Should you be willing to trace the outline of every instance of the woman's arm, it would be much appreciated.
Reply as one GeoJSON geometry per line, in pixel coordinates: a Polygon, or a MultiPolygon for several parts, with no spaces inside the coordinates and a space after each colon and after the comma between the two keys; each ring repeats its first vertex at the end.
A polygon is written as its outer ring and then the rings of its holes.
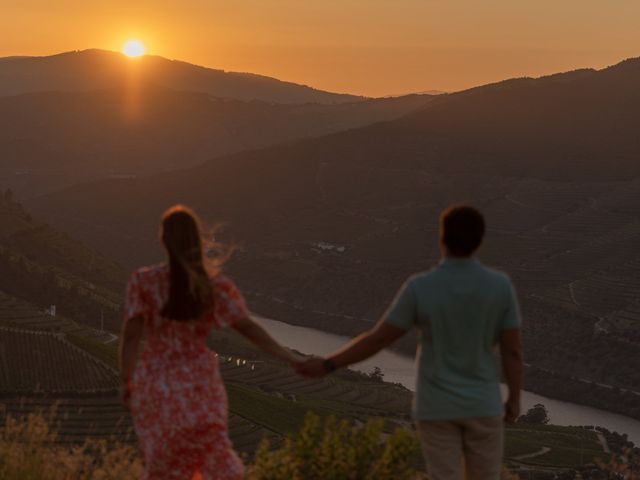
{"type": "Polygon", "coordinates": [[[332,369],[343,367],[362,361],[374,355],[391,344],[406,333],[406,330],[381,320],[375,327],[352,340],[339,350],[326,358],[317,357],[313,357],[298,365],[297,369],[298,373],[308,377],[315,377],[322,376],[330,372],[327,368],[326,360],[330,360],[332,369]]]}
{"type": "Polygon", "coordinates": [[[119,361],[123,391],[123,399],[126,403],[128,399],[128,385],[134,370],[137,358],[139,346],[144,330],[144,319],[139,316],[125,320],[122,332],[119,353],[119,361]]]}
{"type": "Polygon", "coordinates": [[[260,349],[288,363],[296,363],[301,361],[305,358],[296,354],[290,350],[284,347],[274,339],[262,325],[252,317],[248,316],[235,322],[231,327],[249,340],[260,349]]]}

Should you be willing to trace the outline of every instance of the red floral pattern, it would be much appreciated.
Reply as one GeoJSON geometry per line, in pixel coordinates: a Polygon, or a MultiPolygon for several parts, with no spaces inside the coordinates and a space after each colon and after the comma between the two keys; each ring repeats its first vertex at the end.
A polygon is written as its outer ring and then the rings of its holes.
{"type": "Polygon", "coordinates": [[[230,278],[220,275],[212,278],[214,309],[197,320],[186,322],[176,322],[162,317],[159,313],[168,297],[169,272],[166,264],[137,270],[131,275],[127,288],[125,319],[141,316],[145,322],[147,339],[133,376],[131,388],[131,410],[145,465],[143,480],[189,480],[198,471],[204,480],[235,480],[243,477],[243,465],[233,449],[227,433],[228,408],[226,391],[219,371],[217,357],[205,344],[210,329],[230,326],[249,313],[241,294],[230,278]]]}

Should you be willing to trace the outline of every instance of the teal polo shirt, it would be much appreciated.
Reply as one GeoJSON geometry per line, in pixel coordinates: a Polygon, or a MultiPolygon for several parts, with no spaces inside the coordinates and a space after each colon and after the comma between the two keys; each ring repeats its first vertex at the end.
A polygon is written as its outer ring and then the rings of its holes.
{"type": "Polygon", "coordinates": [[[449,420],[503,415],[503,407],[500,388],[500,370],[495,348],[502,330],[519,328],[521,323],[519,309],[514,289],[508,275],[487,267],[474,258],[448,257],[430,271],[414,275],[405,282],[384,317],[385,322],[406,330],[415,327],[419,333],[419,344],[417,356],[418,369],[414,405],[414,414],[417,420],[449,420]]]}

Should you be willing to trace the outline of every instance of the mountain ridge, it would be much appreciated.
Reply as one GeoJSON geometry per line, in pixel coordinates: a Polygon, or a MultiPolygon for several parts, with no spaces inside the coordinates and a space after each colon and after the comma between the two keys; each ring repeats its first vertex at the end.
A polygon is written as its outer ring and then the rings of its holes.
{"type": "Polygon", "coordinates": [[[194,166],[218,156],[358,127],[377,121],[399,117],[430,102],[432,97],[415,95],[390,99],[373,99],[360,102],[333,104],[279,104],[254,100],[250,101],[219,98],[206,93],[174,90],[152,84],[142,86],[134,98],[125,86],[102,90],[71,92],[33,92],[0,98],[0,187],[11,187],[18,196],[24,198],[81,182],[118,175],[146,175],[174,169],[194,166]]]}
{"type": "MultiPolygon", "coordinates": [[[[640,167],[634,160],[640,149],[636,134],[639,121],[635,113],[640,107],[640,94],[634,86],[636,78],[640,82],[640,59],[633,59],[602,70],[581,70],[534,79],[509,80],[456,93],[434,97],[425,107],[396,119],[319,137],[296,140],[280,145],[219,157],[198,167],[162,174],[146,179],[102,182],[76,186],[34,202],[47,204],[50,199],[85,195],[97,191],[108,191],[110,185],[118,190],[135,188],[136,184],[160,184],[178,193],[181,185],[200,185],[205,179],[239,175],[251,180],[257,188],[268,188],[283,194],[292,188],[312,203],[318,200],[317,172],[319,168],[349,171],[377,168],[413,170],[421,174],[454,175],[458,174],[479,175],[524,176],[555,181],[588,181],[623,180],[640,175],[640,167]],[[598,133],[611,126],[611,118],[617,119],[616,128],[627,127],[617,133],[625,142],[618,145],[598,133]],[[534,128],[558,140],[549,144],[543,141],[520,143],[534,128]],[[610,76],[622,70],[630,70],[632,79],[612,84],[601,80],[601,75],[610,76]],[[611,145],[614,158],[602,163],[597,160],[603,151],[602,142],[611,145]],[[561,139],[565,146],[563,151],[551,150],[545,154],[537,150],[548,145],[555,149],[561,139]],[[598,145],[598,151],[588,157],[589,150],[582,145],[583,141],[598,145]],[[616,100],[618,116],[613,118],[610,97],[616,100]],[[611,165],[617,159],[626,170],[615,170],[611,165]],[[518,99],[518,94],[528,93],[533,88],[535,95],[518,99]],[[557,132],[562,129],[574,135],[566,138],[557,132]],[[302,180],[311,183],[313,194],[307,186],[301,186],[302,180]],[[601,93],[605,98],[596,102],[594,93],[601,93]],[[517,154],[523,157],[516,163],[510,161],[517,154]],[[591,169],[587,168],[585,157],[592,162],[591,169]],[[459,152],[461,147],[470,148],[468,152],[459,152]],[[558,113],[568,108],[569,113],[558,113]],[[565,93],[574,96],[562,98],[565,93]],[[482,122],[470,123],[481,118],[482,122]]],[[[218,184],[227,195],[234,195],[233,185],[218,184]]],[[[351,198],[348,187],[346,183],[343,194],[351,198]]],[[[177,194],[180,199],[193,196],[177,194]]]]}
{"type": "Polygon", "coordinates": [[[141,71],[160,85],[179,90],[187,90],[213,94],[220,97],[248,100],[255,99],[280,103],[339,103],[361,101],[366,97],[324,91],[308,86],[280,80],[262,75],[243,72],[233,72],[196,65],[155,55],[148,55],[131,59],[118,52],[98,49],[88,49],[45,56],[0,58],[0,96],[13,95],[36,91],[63,90],[94,90],[112,86],[116,82],[126,82],[134,75],[139,75],[141,71]],[[55,66],[59,72],[49,71],[55,66]]]}

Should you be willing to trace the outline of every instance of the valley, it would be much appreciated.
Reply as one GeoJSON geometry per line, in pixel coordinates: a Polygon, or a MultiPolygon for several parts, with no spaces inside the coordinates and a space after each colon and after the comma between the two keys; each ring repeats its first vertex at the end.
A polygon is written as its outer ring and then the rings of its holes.
{"type": "Polygon", "coordinates": [[[8,59],[0,63],[0,189],[10,188],[23,199],[35,196],[79,183],[108,178],[132,178],[198,165],[217,156],[300,140],[305,137],[342,131],[400,117],[424,106],[434,97],[430,95],[409,95],[393,98],[368,99],[317,91],[285,82],[218,71],[156,57],[132,63],[118,53],[92,50],[44,58],[8,59]],[[256,89],[256,83],[267,85],[265,90],[256,89]],[[269,93],[274,87],[279,93],[274,97],[269,93]],[[299,91],[309,92],[300,98],[299,91]]]}
{"type": "MultiPolygon", "coordinates": [[[[78,445],[89,439],[132,444],[135,440],[131,419],[118,400],[115,344],[104,334],[61,318],[51,318],[35,309],[27,310],[28,304],[6,296],[0,298],[1,362],[12,372],[29,370],[30,376],[0,377],[0,423],[9,417],[22,418],[27,415],[42,412],[55,430],[55,443],[59,445],[78,445]],[[55,357],[62,354],[63,360],[54,364],[41,362],[55,357]],[[37,344],[24,342],[35,336],[40,340],[37,344]],[[74,355],[86,358],[71,364],[74,355]],[[96,368],[104,371],[101,377],[96,376],[96,368]]],[[[409,408],[411,396],[410,391],[396,384],[384,383],[360,372],[344,371],[322,380],[306,380],[297,375],[289,368],[262,355],[231,331],[216,331],[211,338],[211,346],[216,351],[230,400],[230,434],[235,447],[250,460],[262,438],[266,438],[276,447],[286,435],[298,431],[309,409],[324,417],[333,415],[361,423],[372,416],[385,418],[385,431],[390,432],[397,426],[411,426],[409,408]]],[[[555,472],[571,471],[604,457],[609,445],[617,449],[618,437],[608,432],[604,448],[593,430],[574,427],[515,425],[507,430],[507,462],[514,471],[532,472],[550,469],[555,472]]]]}
{"type": "MultiPolygon", "coordinates": [[[[524,320],[525,390],[640,420],[640,145],[638,141],[640,58],[630,59],[600,70],[584,69],[537,78],[516,78],[445,95],[416,95],[375,99],[331,93],[264,77],[213,70],[156,57],[144,57],[140,63],[126,63],[114,52],[86,51],[47,57],[0,61],[0,287],[0,403],[4,419],[52,407],[61,443],[74,444],[86,436],[133,443],[132,422],[118,400],[116,350],[122,315],[122,295],[129,270],[164,259],[157,227],[162,211],[177,202],[192,206],[205,221],[206,236],[236,248],[225,267],[258,315],[328,333],[354,337],[380,319],[403,282],[412,274],[432,267],[439,262],[438,217],[452,203],[470,203],[484,213],[489,230],[478,256],[482,262],[508,272],[516,287],[524,320]]],[[[396,426],[411,429],[409,389],[363,373],[345,371],[321,380],[304,381],[287,367],[259,353],[233,333],[222,331],[210,336],[229,392],[231,438],[249,459],[264,436],[277,446],[300,427],[307,410],[360,424],[370,417],[384,417],[387,434],[396,426]]],[[[595,428],[517,425],[508,429],[507,461],[520,472],[567,472],[627,447],[626,437],[595,428]]],[[[395,344],[394,351],[412,356],[417,342],[411,333],[395,344]]]]}

